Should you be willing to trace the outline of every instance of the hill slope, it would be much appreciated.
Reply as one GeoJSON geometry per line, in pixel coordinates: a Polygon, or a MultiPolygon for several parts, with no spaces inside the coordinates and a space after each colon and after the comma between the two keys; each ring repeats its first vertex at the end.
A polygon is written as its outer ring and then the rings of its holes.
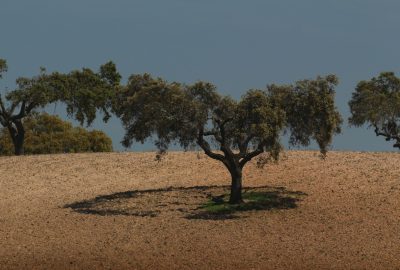
{"type": "Polygon", "coordinates": [[[235,267],[241,269],[400,269],[400,184],[399,153],[385,153],[330,152],[325,162],[318,158],[318,153],[309,151],[289,151],[279,164],[271,164],[262,169],[257,169],[254,163],[245,168],[244,186],[258,187],[283,197],[299,193],[295,208],[241,212],[233,219],[189,218],[211,196],[223,194],[230,180],[226,170],[219,163],[199,154],[177,152],[169,153],[161,163],[154,160],[155,153],[72,154],[14,157],[0,157],[0,269],[231,269],[235,267]],[[166,187],[186,187],[177,189],[166,187]]]}

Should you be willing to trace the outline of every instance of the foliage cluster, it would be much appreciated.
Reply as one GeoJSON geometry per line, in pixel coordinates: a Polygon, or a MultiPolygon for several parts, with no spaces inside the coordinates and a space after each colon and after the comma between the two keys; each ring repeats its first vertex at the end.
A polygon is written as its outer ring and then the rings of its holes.
{"type": "Polygon", "coordinates": [[[388,141],[392,140],[395,141],[394,147],[400,148],[400,78],[396,77],[393,72],[383,72],[377,77],[372,78],[371,80],[359,82],[349,104],[352,116],[349,119],[350,124],[357,126],[361,126],[367,124],[373,128],[377,136],[383,136],[388,141]]]}
{"type": "MultiPolygon", "coordinates": [[[[67,153],[90,152],[112,152],[112,141],[106,134],[101,131],[96,130],[90,131],[80,127],[73,127],[70,122],[64,121],[57,116],[55,116],[44,113],[45,114],[35,114],[24,119],[24,123],[26,131],[25,136],[25,154],[44,154],[67,153]]],[[[12,155],[14,152],[14,148],[7,129],[4,128],[0,130],[0,155],[12,155]]]]}
{"type": "Polygon", "coordinates": [[[291,137],[290,142],[294,145],[308,145],[311,139],[315,139],[325,154],[333,135],[340,132],[341,117],[334,105],[334,88],[337,84],[337,78],[333,75],[318,77],[314,80],[305,80],[297,82],[293,85],[282,86],[272,85],[263,90],[248,90],[239,102],[227,96],[223,96],[218,93],[215,86],[206,82],[198,82],[192,85],[185,85],[174,82],[170,83],[160,78],[154,78],[148,74],[131,76],[126,87],[119,90],[114,110],[121,119],[125,127],[126,131],[123,144],[128,147],[135,141],[144,142],[145,138],[156,137],[156,144],[160,150],[167,149],[168,145],[175,142],[187,149],[197,144],[206,151],[211,150],[209,143],[212,143],[225,154],[231,149],[239,151],[237,157],[244,158],[249,153],[249,149],[255,149],[278,152],[281,147],[279,140],[282,131],[290,132],[291,137]],[[212,140],[204,140],[208,136],[212,140]]]}

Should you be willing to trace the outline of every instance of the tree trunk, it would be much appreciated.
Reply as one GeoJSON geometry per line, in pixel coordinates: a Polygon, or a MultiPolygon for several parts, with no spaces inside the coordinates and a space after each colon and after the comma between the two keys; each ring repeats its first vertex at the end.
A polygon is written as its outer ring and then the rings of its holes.
{"type": "Polygon", "coordinates": [[[14,147],[14,151],[15,155],[19,156],[24,154],[24,147],[23,149],[25,131],[21,121],[20,120],[16,120],[13,124],[15,125],[9,125],[8,128],[14,147]]]}
{"type": "Polygon", "coordinates": [[[242,169],[240,168],[235,168],[230,170],[229,170],[231,174],[232,179],[231,186],[231,192],[229,202],[231,204],[238,204],[243,202],[242,197],[242,169]]]}
{"type": "Polygon", "coordinates": [[[22,155],[24,154],[24,150],[23,145],[24,141],[23,136],[17,136],[16,141],[14,144],[15,154],[15,155],[20,156],[18,155],[22,155]]]}

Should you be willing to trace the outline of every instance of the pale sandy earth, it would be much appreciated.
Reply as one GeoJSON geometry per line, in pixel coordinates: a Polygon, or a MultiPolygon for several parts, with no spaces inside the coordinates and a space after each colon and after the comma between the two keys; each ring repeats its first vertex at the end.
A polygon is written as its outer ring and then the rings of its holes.
{"type": "Polygon", "coordinates": [[[289,151],[285,160],[258,170],[252,163],[246,167],[244,186],[269,186],[264,189],[288,198],[297,191],[297,200],[297,208],[241,212],[233,219],[212,220],[203,218],[188,219],[200,211],[195,209],[208,200],[206,196],[223,194],[223,188],[190,189],[195,186],[228,185],[230,180],[226,170],[217,162],[196,153],[169,153],[162,163],[154,162],[155,153],[67,154],[0,158],[0,269],[264,269],[400,269],[400,153],[329,152],[326,161],[320,159],[317,152],[289,151]],[[189,187],[189,189],[172,189],[168,191],[135,192],[139,190],[158,189],[167,187],[189,187]],[[75,210],[64,206],[74,203],[75,210]]]}

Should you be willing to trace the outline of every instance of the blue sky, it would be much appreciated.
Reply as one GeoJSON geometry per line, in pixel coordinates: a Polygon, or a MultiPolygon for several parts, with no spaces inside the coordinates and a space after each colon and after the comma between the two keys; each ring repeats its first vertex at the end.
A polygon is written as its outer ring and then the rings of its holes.
{"type": "MultiPolygon", "coordinates": [[[[289,83],[299,80],[332,73],[339,77],[341,83],[337,88],[337,105],[345,120],[349,115],[348,102],[358,81],[376,76],[382,71],[393,71],[400,75],[400,15],[400,1],[396,0],[253,0],[202,0],[116,0],[112,1],[100,0],[1,0],[0,11],[1,34],[0,39],[0,57],[8,60],[9,70],[5,79],[0,82],[0,89],[13,88],[15,79],[19,76],[32,76],[38,74],[40,65],[51,71],[56,70],[65,72],[85,66],[96,70],[100,64],[113,59],[125,80],[130,74],[148,72],[171,81],[191,83],[197,80],[209,81],[215,84],[222,93],[238,98],[249,88],[262,88],[271,83],[289,83]]],[[[373,131],[362,128],[349,128],[346,121],[343,127],[343,134],[334,138],[333,149],[342,150],[393,151],[392,144],[374,135],[373,131]]],[[[93,128],[101,129],[111,136],[116,150],[124,150],[120,144],[124,131],[118,119],[112,119],[107,125],[97,120],[93,128]]],[[[155,148],[150,144],[140,145],[136,144],[132,150],[150,150],[155,148]]],[[[46,110],[65,116],[61,106],[52,106],[46,110]]]]}

